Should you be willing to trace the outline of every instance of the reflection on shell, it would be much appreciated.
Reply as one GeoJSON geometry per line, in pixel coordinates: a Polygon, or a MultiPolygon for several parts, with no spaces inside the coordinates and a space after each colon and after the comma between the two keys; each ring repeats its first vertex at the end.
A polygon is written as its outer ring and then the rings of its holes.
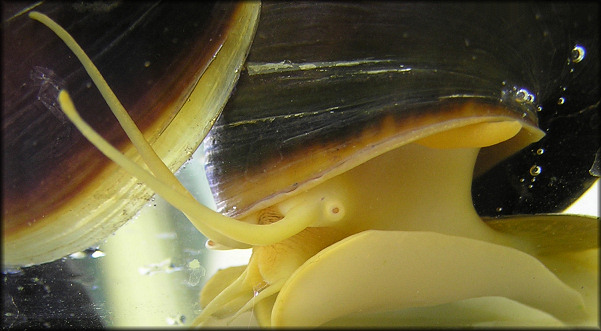
{"type": "MultiPolygon", "coordinates": [[[[503,116],[519,119],[528,127],[536,126],[536,106],[533,95],[545,96],[540,84],[548,79],[545,36],[534,36],[525,43],[521,32],[536,28],[537,21],[522,14],[522,23],[500,31],[497,26],[511,25],[504,22],[521,11],[503,6],[479,6],[463,9],[450,5],[432,8],[426,4],[399,5],[394,3],[362,4],[326,3],[318,5],[265,4],[257,34],[239,85],[205,143],[208,160],[207,173],[219,210],[229,215],[243,215],[256,204],[291,191],[343,164],[351,162],[360,163],[353,155],[374,153],[367,150],[394,136],[408,135],[419,136],[416,132],[436,123],[485,114],[460,114],[461,104],[471,102],[487,105],[490,113],[501,114],[499,107],[504,107],[503,116]],[[360,139],[362,132],[381,131],[387,117],[397,126],[389,136],[360,139]],[[322,151],[325,161],[304,158],[322,151]],[[273,176],[285,178],[281,184],[273,176]],[[310,22],[301,17],[314,17],[310,22]]],[[[536,140],[534,136],[507,149],[511,153],[536,140]]]]}

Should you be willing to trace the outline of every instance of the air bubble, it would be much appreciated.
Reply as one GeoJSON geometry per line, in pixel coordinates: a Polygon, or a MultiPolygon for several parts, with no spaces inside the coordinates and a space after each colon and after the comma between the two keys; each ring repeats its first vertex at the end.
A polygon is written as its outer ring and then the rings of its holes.
{"type": "Polygon", "coordinates": [[[70,258],[75,259],[82,259],[88,256],[87,255],[85,252],[81,251],[78,252],[76,252],[69,255],[70,258]]]}
{"type": "Polygon", "coordinates": [[[584,58],[586,54],[585,48],[584,47],[580,45],[576,45],[572,50],[571,55],[571,59],[573,63],[577,63],[581,62],[584,58]]]}
{"type": "Polygon", "coordinates": [[[535,99],[534,95],[532,93],[525,89],[519,89],[516,93],[516,101],[521,102],[526,102],[533,103],[535,99]]]}
{"type": "Polygon", "coordinates": [[[91,254],[92,259],[93,258],[97,258],[104,257],[106,254],[100,250],[97,250],[95,251],[91,254]]]}
{"type": "Polygon", "coordinates": [[[144,63],[144,67],[148,68],[151,64],[151,62],[149,61],[145,61],[144,63]]]}
{"type": "Polygon", "coordinates": [[[538,148],[540,149],[537,149],[536,153],[537,155],[541,155],[544,154],[545,150],[542,148],[538,148]]]}
{"type": "Polygon", "coordinates": [[[558,105],[561,105],[565,103],[565,99],[564,97],[560,97],[557,102],[558,105]]]}
{"type": "Polygon", "coordinates": [[[253,292],[255,297],[260,294],[260,292],[267,288],[269,285],[268,283],[263,280],[254,286],[253,287],[253,292]]]}
{"type": "Polygon", "coordinates": [[[542,168],[541,167],[537,165],[533,165],[530,169],[529,171],[531,176],[537,176],[542,172],[542,168]]]}
{"type": "Polygon", "coordinates": [[[496,212],[500,212],[504,209],[501,207],[497,207],[496,210],[496,212]]]}

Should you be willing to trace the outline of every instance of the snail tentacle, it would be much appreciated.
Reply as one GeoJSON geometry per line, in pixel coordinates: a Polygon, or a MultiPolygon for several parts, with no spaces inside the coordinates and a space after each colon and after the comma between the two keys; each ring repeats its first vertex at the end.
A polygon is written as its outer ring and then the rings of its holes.
{"type": "Polygon", "coordinates": [[[59,94],[59,103],[63,111],[86,138],[108,157],[131,174],[139,179],[168,201],[172,205],[183,212],[199,231],[218,242],[224,242],[229,244],[233,241],[250,245],[269,245],[286,239],[300,232],[315,222],[319,222],[324,218],[323,203],[308,202],[294,208],[278,222],[264,225],[241,222],[218,213],[201,204],[184,188],[176,177],[168,169],[145,139],[133,121],[92,62],[78,44],[66,31],[44,14],[32,11],[29,16],[45,25],[58,35],[76,55],[101,92],[114,113],[120,119],[120,123],[138,150],[145,162],[154,174],[148,172],[131,160],[126,157],[103,138],[80,117],[68,93],[63,89],[59,94]]]}
{"type": "Polygon", "coordinates": [[[68,93],[63,89],[59,94],[59,104],[67,116],[86,138],[104,154],[128,172],[142,181],[175,207],[184,212],[190,221],[196,226],[205,228],[205,225],[229,238],[252,245],[269,245],[290,237],[298,233],[309,226],[314,222],[322,219],[324,214],[323,204],[308,202],[294,208],[281,220],[277,222],[263,225],[246,223],[220,214],[201,204],[190,196],[183,195],[171,185],[154,176],[132,161],[111,145],[87,124],[79,115],[68,93]]]}
{"type": "MultiPolygon", "coordinates": [[[[102,75],[81,47],[68,32],[46,15],[34,11],[29,13],[29,17],[42,23],[55,33],[76,56],[98,89],[125,132],[142,158],[144,162],[154,174],[158,178],[172,186],[179,194],[194,199],[193,197],[168,168],[155,152],[151,145],[148,143],[102,75]]],[[[196,224],[197,229],[207,236],[213,238],[217,241],[229,243],[234,246],[241,246],[240,243],[233,243],[219,234],[200,223],[196,224]]]]}
{"type": "Polygon", "coordinates": [[[248,302],[248,301],[253,299],[246,286],[248,271],[246,267],[243,272],[230,284],[213,298],[202,310],[200,314],[196,317],[192,323],[192,325],[200,325],[210,318],[213,314],[226,311],[227,312],[236,312],[248,302]]]}
{"type": "Polygon", "coordinates": [[[178,180],[158,156],[152,147],[146,140],[125,109],[102,75],[85,52],[67,31],[47,16],[38,12],[31,12],[28,16],[42,23],[52,30],[61,39],[80,61],[86,71],[89,75],[124,130],[144,161],[155,175],[161,178],[172,185],[183,194],[191,195],[178,180]]]}

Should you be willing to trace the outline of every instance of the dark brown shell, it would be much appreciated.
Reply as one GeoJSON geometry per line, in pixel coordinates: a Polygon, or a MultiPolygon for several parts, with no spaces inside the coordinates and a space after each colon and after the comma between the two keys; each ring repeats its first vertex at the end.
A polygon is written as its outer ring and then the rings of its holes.
{"type": "MultiPolygon", "coordinates": [[[[59,89],[67,88],[84,119],[112,144],[131,156],[137,157],[129,140],[79,62],[57,36],[45,26],[27,17],[27,11],[33,9],[46,14],[67,30],[89,55],[145,136],[170,168],[175,171],[191,156],[227,99],[247,52],[227,71],[232,73],[228,81],[215,83],[224,94],[215,109],[196,109],[193,114],[180,112],[182,106],[190,101],[190,94],[240,21],[246,4],[226,3],[180,3],[140,2],[76,3],[49,2],[40,4],[21,12],[24,3],[3,4],[3,137],[3,206],[4,262],[10,264],[26,264],[44,262],[72,253],[56,246],[70,245],[77,240],[78,249],[83,249],[106,237],[133,215],[154,194],[120,169],[88,142],[62,114],[56,101],[59,89]],[[40,248],[37,257],[24,252],[24,247],[31,247],[34,243],[45,242],[51,247],[40,248]],[[54,220],[69,218],[72,222],[53,229],[54,220]],[[63,237],[63,232],[74,232],[81,228],[81,233],[63,237]],[[208,121],[195,116],[212,113],[208,121]]],[[[247,30],[254,32],[256,15],[247,30]]],[[[240,43],[239,48],[249,47],[252,34],[247,43],[240,43]]]]}
{"type": "Polygon", "coordinates": [[[498,5],[406,3],[277,2],[264,4],[255,41],[235,92],[205,142],[209,180],[219,210],[231,216],[239,216],[252,210],[273,203],[277,199],[353,163],[357,164],[377,155],[376,146],[396,140],[398,145],[434,132],[436,125],[449,127],[462,120],[487,116],[520,120],[526,129],[514,142],[513,152],[540,138],[542,134],[536,129],[538,101],[547,98],[547,83],[553,79],[551,67],[559,62],[551,44],[567,37],[564,30],[543,31],[535,13],[529,5],[498,5]],[[466,110],[465,104],[475,104],[484,111],[476,113],[466,110]]]}

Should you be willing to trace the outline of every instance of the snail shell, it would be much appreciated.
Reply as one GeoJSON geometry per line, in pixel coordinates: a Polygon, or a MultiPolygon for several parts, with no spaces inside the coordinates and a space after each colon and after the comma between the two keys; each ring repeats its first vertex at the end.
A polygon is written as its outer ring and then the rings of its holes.
{"type": "Polygon", "coordinates": [[[385,3],[365,4],[335,3],[270,3],[263,6],[259,27],[242,76],[232,97],[205,141],[208,177],[219,211],[231,216],[242,216],[280,201],[301,188],[305,189],[400,145],[440,131],[486,120],[518,120],[523,127],[522,131],[506,143],[491,148],[487,155],[496,157],[482,159],[478,167],[483,171],[499,160],[541,138],[543,134],[537,127],[537,104],[547,93],[546,82],[553,80],[551,66],[558,62],[549,42],[568,37],[562,31],[546,36],[541,33],[524,38],[524,31],[538,30],[539,22],[522,8],[507,6],[471,6],[385,3]]]}
{"type": "MultiPolygon", "coordinates": [[[[14,14],[4,21],[4,27],[3,88],[3,264],[8,265],[29,265],[51,261],[90,246],[105,238],[133,216],[152,196],[153,192],[121,170],[84,139],[59,110],[56,98],[60,89],[68,88],[83,112],[83,117],[114,145],[130,156],[135,155],[133,147],[79,63],[61,41],[44,26],[28,18],[26,9],[7,7],[4,12],[14,14]]],[[[205,4],[115,3],[79,4],[46,3],[36,6],[35,10],[46,13],[71,32],[97,65],[154,149],[172,171],[178,169],[199,145],[225,102],[237,78],[255,29],[259,4],[205,4]]]]}

